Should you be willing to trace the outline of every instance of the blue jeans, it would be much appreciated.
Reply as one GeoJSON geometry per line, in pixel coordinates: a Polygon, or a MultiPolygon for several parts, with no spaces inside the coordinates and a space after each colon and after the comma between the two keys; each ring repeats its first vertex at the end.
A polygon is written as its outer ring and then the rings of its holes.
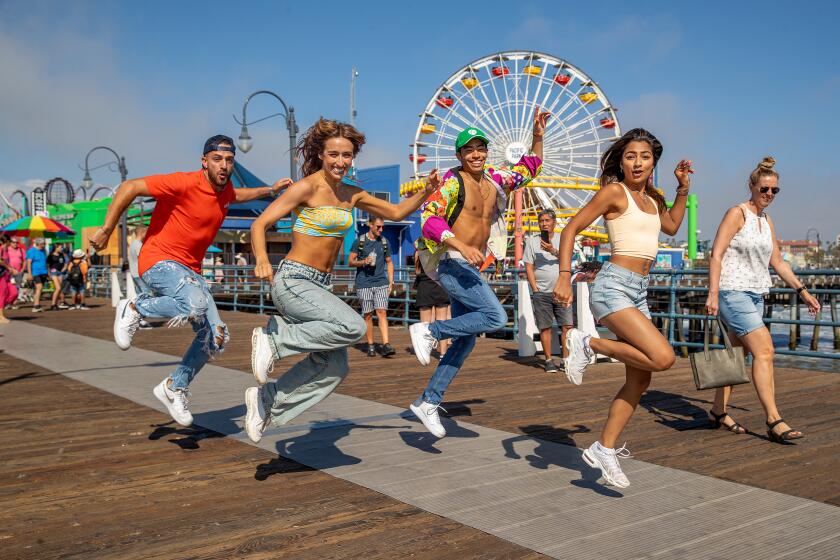
{"type": "Polygon", "coordinates": [[[500,330],[507,325],[507,315],[493,291],[477,270],[462,259],[450,258],[445,255],[441,260],[438,268],[439,282],[450,297],[452,318],[448,320],[436,321],[429,326],[432,337],[438,340],[452,338],[452,343],[440,362],[420,399],[415,402],[419,405],[422,400],[436,405],[442,402],[444,393],[455,377],[473,348],[478,334],[500,330]]]}
{"type": "Polygon", "coordinates": [[[274,425],[279,426],[288,422],[330,395],[344,379],[349,371],[347,347],[365,336],[366,325],[358,313],[329,291],[329,276],[311,267],[285,259],[278,269],[271,286],[272,301],[283,317],[271,316],[268,328],[270,346],[276,359],[308,352],[307,357],[299,361],[277,379],[266,384],[263,391],[264,405],[274,425]]]}
{"type": "Polygon", "coordinates": [[[139,295],[135,303],[136,308],[143,318],[152,317],[170,318],[169,326],[179,326],[189,321],[196,335],[175,372],[170,376],[172,380],[172,388],[186,388],[201,369],[213,356],[223,351],[224,344],[229,340],[228,328],[222,321],[204,278],[179,262],[165,260],[155,264],[142,275],[142,280],[148,290],[139,295]],[[219,345],[216,340],[220,330],[223,335],[223,341],[219,345]]]}
{"type": "Polygon", "coordinates": [[[149,288],[145,284],[142,279],[138,276],[133,276],[132,274],[132,279],[134,283],[136,290],[138,294],[150,292],[149,288]]]}

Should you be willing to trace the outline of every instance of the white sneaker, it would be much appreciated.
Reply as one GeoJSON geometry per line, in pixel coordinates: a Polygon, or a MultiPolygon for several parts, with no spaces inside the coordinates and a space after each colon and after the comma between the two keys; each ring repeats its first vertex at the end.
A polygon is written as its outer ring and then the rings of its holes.
{"type": "Polygon", "coordinates": [[[621,488],[625,488],[629,486],[630,482],[622,470],[619,463],[618,458],[627,458],[631,457],[630,451],[626,449],[626,444],[616,450],[603,447],[597,440],[590,447],[583,451],[582,458],[591,467],[600,469],[604,478],[608,484],[621,488]]]}
{"type": "Polygon", "coordinates": [[[428,431],[438,438],[442,438],[446,436],[446,432],[440,421],[438,412],[438,408],[442,408],[440,404],[436,405],[424,401],[418,406],[412,403],[409,408],[417,417],[421,421],[428,431]]]}
{"type": "Polygon", "coordinates": [[[125,350],[129,349],[134,335],[138,327],[141,318],[140,314],[131,307],[132,300],[122,299],[117,306],[114,327],[114,338],[115,342],[120,349],[125,350]]]}
{"type": "Polygon", "coordinates": [[[274,356],[270,346],[269,337],[265,329],[261,327],[253,328],[252,335],[251,364],[253,374],[260,385],[264,385],[268,379],[268,374],[273,371],[274,363],[274,356]]]}
{"type": "Polygon", "coordinates": [[[573,328],[568,331],[565,344],[568,351],[568,357],[564,358],[564,368],[567,379],[572,383],[576,385],[580,385],[587,365],[588,365],[592,356],[592,351],[589,345],[590,335],[585,334],[581,330],[573,328]]]}
{"type": "Polygon", "coordinates": [[[438,342],[431,334],[429,328],[429,323],[420,322],[412,324],[409,328],[409,331],[415,355],[420,363],[425,366],[429,364],[432,350],[438,346],[438,342]]]}
{"type": "Polygon", "coordinates": [[[262,397],[263,387],[252,387],[245,390],[245,396],[246,413],[245,420],[245,430],[250,440],[256,444],[260,441],[267,427],[269,419],[264,407],[262,397]]]}
{"type": "Polygon", "coordinates": [[[189,410],[189,389],[177,389],[173,390],[168,387],[168,382],[169,378],[165,378],[162,382],[153,389],[154,394],[166,407],[171,417],[179,424],[183,426],[190,426],[193,422],[193,417],[189,410]]]}

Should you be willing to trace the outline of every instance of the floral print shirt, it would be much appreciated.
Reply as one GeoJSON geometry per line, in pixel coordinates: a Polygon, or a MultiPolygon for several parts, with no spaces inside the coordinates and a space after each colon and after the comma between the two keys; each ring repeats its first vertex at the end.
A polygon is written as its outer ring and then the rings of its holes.
{"type": "MultiPolygon", "coordinates": [[[[427,200],[421,208],[421,229],[422,237],[418,239],[417,247],[424,247],[433,253],[437,253],[444,247],[443,242],[454,235],[448,223],[458,204],[460,185],[456,174],[459,168],[451,169],[444,175],[438,188],[427,200]]],[[[525,153],[515,166],[495,168],[487,163],[484,168],[484,175],[497,188],[497,206],[495,219],[498,227],[504,227],[504,223],[499,226],[498,221],[503,219],[507,196],[512,192],[526,185],[542,171],[542,160],[532,153],[525,153]]]]}

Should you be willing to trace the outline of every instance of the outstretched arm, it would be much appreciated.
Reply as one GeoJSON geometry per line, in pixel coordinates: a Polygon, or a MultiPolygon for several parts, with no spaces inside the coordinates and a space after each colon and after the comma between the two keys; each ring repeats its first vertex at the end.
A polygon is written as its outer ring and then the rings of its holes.
{"type": "Polygon", "coordinates": [[[255,220],[250,229],[252,250],[256,260],[255,271],[255,277],[271,281],[272,269],[268,258],[265,234],[268,227],[290,214],[292,210],[305,202],[311,194],[312,188],[308,181],[304,180],[293,185],[280,197],[271,203],[259,217],[255,220]]]}
{"type": "Polygon", "coordinates": [[[355,196],[354,205],[373,215],[379,216],[387,220],[398,221],[402,220],[409,215],[419,209],[423,203],[437,188],[439,184],[439,178],[436,168],[430,175],[424,189],[419,191],[397,204],[393,204],[373,196],[365,190],[359,189],[355,196]]]}
{"type": "Polygon", "coordinates": [[[531,152],[535,155],[542,161],[543,157],[543,140],[547,122],[551,115],[551,113],[547,111],[541,111],[539,106],[535,107],[532,134],[532,143],[531,152]]]}
{"type": "Polygon", "coordinates": [[[272,186],[259,187],[253,188],[243,188],[235,189],[236,202],[245,202],[270,196],[276,195],[282,190],[289,187],[292,183],[292,180],[288,178],[283,178],[274,183],[272,186]]]}
{"type": "Polygon", "coordinates": [[[137,196],[152,196],[144,178],[127,180],[119,186],[113,199],[108,208],[103,226],[90,238],[91,245],[98,251],[103,249],[107,246],[108,241],[120,218],[137,196]]]}
{"type": "Polygon", "coordinates": [[[528,184],[542,172],[543,147],[543,139],[547,120],[552,115],[548,112],[541,112],[537,106],[534,115],[531,152],[522,155],[518,163],[508,168],[502,167],[498,168],[486,167],[487,171],[495,182],[503,187],[508,194],[528,184]]]}

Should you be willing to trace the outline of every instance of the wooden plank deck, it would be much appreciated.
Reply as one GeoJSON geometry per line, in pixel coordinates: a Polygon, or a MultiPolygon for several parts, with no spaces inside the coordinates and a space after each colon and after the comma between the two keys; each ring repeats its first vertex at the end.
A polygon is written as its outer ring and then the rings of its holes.
{"type": "Polygon", "coordinates": [[[406,556],[452,559],[491,557],[534,559],[542,555],[393,499],[199,427],[181,429],[161,413],[20,360],[0,352],[0,392],[4,404],[0,417],[0,553],[3,559],[58,558],[223,558],[390,558],[406,556]]]}
{"type": "MultiPolygon", "coordinates": [[[[148,503],[162,511],[172,504],[167,492],[185,491],[202,515],[181,520],[176,511],[162,516],[180,527],[202,527],[211,537],[201,538],[202,529],[191,532],[183,550],[170,547],[179,531],[167,531],[167,523],[156,525],[163,548],[145,557],[178,557],[203,546],[210,547],[197,556],[227,557],[233,549],[246,553],[276,555],[290,538],[301,547],[292,557],[349,557],[366,551],[387,558],[392,542],[412,544],[420,552],[434,550],[430,556],[446,557],[463,542],[459,556],[527,557],[531,552],[476,531],[257,450],[200,431],[152,438],[163,419],[158,413],[59,376],[29,366],[13,360],[4,375],[24,378],[4,383],[4,394],[16,401],[10,419],[7,406],[0,427],[5,465],[11,456],[31,461],[22,469],[15,463],[2,475],[5,498],[17,491],[26,503],[32,487],[13,477],[45,461],[53,469],[38,482],[57,484],[45,495],[69,493],[53,503],[65,516],[39,514],[46,535],[53,538],[80,503],[97,493],[73,487],[107,465],[109,491],[88,514],[108,520],[114,489],[137,501],[128,511],[145,519],[148,503]],[[315,488],[339,484],[320,498],[343,503],[358,495],[352,520],[328,514],[310,521],[331,535],[342,524],[376,525],[369,542],[352,530],[321,546],[319,533],[300,528],[278,533],[256,523],[255,531],[244,518],[261,496],[268,494],[267,507],[297,506],[312,516],[324,501],[306,502],[312,491],[288,489],[309,476],[325,479],[300,483],[315,488]],[[283,486],[266,489],[253,483],[254,469],[241,469],[242,463],[262,461],[277,466],[283,486]],[[172,469],[188,469],[191,457],[199,493],[170,487],[172,469]],[[150,461],[147,470],[136,479],[122,469],[135,462],[122,456],[124,444],[144,457],[136,462],[150,461]],[[76,441],[84,461],[66,464],[55,458],[64,441],[76,441]],[[146,414],[150,433],[127,437],[125,428],[146,414]],[[54,392],[62,393],[61,409],[44,418],[38,403],[50,404],[54,392]],[[413,520],[404,526],[408,534],[400,538],[400,519],[429,515],[428,525],[413,520]],[[360,493],[368,492],[391,505],[366,505],[360,493]],[[170,439],[201,447],[201,454],[180,449],[170,439]],[[86,456],[108,441],[97,460],[86,456]],[[381,509],[400,512],[400,506],[414,512],[379,515],[381,509]],[[39,448],[32,440],[50,442],[39,448]],[[143,501],[146,490],[155,498],[143,501]],[[228,521],[241,517],[242,525],[228,521]],[[97,396],[79,397],[88,391],[97,396]],[[20,419],[19,410],[29,411],[20,419]],[[250,458],[261,453],[267,458],[250,458]]],[[[704,429],[703,409],[709,397],[692,389],[686,362],[680,361],[675,369],[657,377],[625,436],[638,459],[834,504],[840,503],[840,487],[832,474],[840,440],[831,422],[836,416],[838,375],[780,369],[777,379],[780,407],[794,424],[809,435],[799,446],[772,445],[763,437],[739,436],[704,429]]],[[[599,365],[589,373],[583,387],[573,387],[556,377],[546,376],[533,360],[519,360],[512,342],[483,339],[447,396],[447,409],[472,423],[582,447],[595,439],[608,403],[621,381],[621,365],[599,365]]],[[[406,352],[407,338],[403,329],[393,329],[393,339],[400,352],[394,359],[368,358],[358,351],[351,352],[352,373],[339,392],[403,407],[420,392],[431,372],[406,352]]],[[[10,316],[97,338],[110,339],[112,310],[108,305],[87,312],[67,311],[32,315],[26,308],[10,316]]],[[[241,313],[223,313],[234,338],[217,365],[248,371],[249,330],[265,318],[241,313]]],[[[87,533],[77,541],[63,541],[64,546],[87,558],[96,549],[76,549],[76,542],[101,542],[104,554],[148,551],[149,531],[135,541],[106,523],[94,528],[103,536],[101,541],[87,533]]],[[[175,355],[182,353],[192,335],[189,330],[156,329],[137,333],[137,346],[175,355]]],[[[762,425],[761,412],[752,389],[746,386],[736,395],[737,419],[757,431],[762,425]]]]}

